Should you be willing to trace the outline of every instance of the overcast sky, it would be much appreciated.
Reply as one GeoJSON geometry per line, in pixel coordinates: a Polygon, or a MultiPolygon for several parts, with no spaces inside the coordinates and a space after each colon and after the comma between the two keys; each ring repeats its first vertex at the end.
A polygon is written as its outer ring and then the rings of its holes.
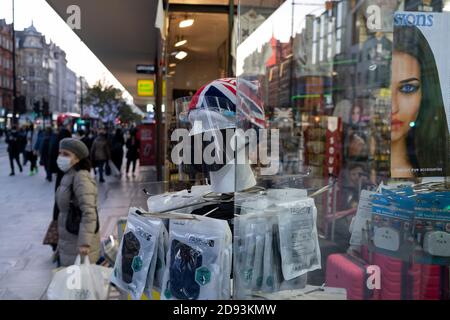
{"type": "MultiPolygon", "coordinates": [[[[125,89],[100,61],[59,16],[50,6],[45,0],[15,0],[15,30],[21,30],[30,26],[32,21],[37,30],[46,36],[47,42],[52,40],[67,53],[68,67],[77,73],[77,75],[85,77],[89,84],[93,84],[99,80],[103,80],[125,91],[125,89]]],[[[0,19],[5,18],[9,24],[12,20],[12,0],[0,0],[0,19]]],[[[127,92],[125,97],[131,97],[127,92]]]]}

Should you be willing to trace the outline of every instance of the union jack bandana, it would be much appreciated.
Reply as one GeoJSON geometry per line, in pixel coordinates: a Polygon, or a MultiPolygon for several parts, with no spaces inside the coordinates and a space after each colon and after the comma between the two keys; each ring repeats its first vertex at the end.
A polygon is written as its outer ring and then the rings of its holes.
{"type": "Polygon", "coordinates": [[[208,83],[199,89],[192,98],[192,99],[189,105],[189,111],[197,109],[205,109],[213,107],[213,108],[222,109],[225,113],[235,114],[236,110],[236,78],[221,78],[208,83]]]}

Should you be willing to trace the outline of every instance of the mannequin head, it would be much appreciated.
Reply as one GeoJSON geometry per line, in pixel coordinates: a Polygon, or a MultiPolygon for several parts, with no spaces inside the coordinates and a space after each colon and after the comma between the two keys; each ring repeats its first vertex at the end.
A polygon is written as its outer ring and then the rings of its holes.
{"type": "Polygon", "coordinates": [[[188,102],[183,105],[183,110],[179,115],[190,125],[190,153],[194,171],[203,173],[204,177],[210,181],[212,192],[223,193],[228,193],[246,189],[254,186],[256,182],[249,164],[240,164],[239,157],[245,150],[245,145],[241,138],[235,134],[236,124],[236,79],[228,78],[215,80],[200,88],[188,102]]]}

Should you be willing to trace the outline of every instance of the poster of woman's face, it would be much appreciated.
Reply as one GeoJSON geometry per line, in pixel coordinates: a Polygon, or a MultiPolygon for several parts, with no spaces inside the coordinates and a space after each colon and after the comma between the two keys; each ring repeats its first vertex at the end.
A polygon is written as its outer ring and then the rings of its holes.
{"type": "MultiPolygon", "coordinates": [[[[391,81],[392,103],[391,126],[391,176],[395,178],[408,178],[430,176],[444,176],[449,175],[449,135],[439,73],[439,68],[434,57],[435,52],[431,48],[425,36],[419,28],[412,25],[394,27],[394,45],[392,57],[391,81]]],[[[450,79],[446,79],[450,85],[450,79]]]]}

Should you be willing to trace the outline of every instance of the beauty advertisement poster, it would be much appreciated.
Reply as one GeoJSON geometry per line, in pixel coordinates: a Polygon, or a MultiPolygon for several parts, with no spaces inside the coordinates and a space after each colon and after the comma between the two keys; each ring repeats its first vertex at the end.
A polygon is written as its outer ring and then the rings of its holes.
{"type": "Polygon", "coordinates": [[[394,17],[394,34],[391,75],[392,110],[391,125],[391,177],[395,178],[434,177],[450,176],[450,142],[449,138],[450,112],[450,13],[412,12],[395,12],[394,17]]]}

